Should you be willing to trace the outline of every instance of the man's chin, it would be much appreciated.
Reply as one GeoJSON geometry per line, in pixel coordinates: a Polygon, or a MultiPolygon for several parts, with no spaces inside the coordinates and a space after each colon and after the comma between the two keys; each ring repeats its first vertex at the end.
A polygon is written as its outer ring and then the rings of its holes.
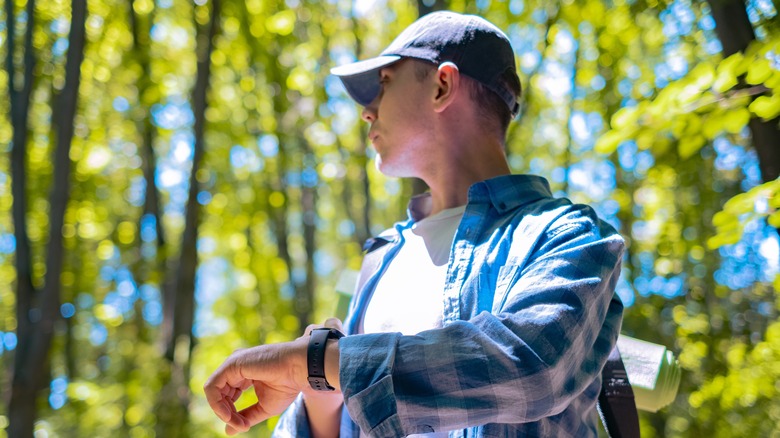
{"type": "Polygon", "coordinates": [[[395,167],[388,163],[382,161],[381,157],[377,156],[375,162],[375,166],[377,170],[385,176],[395,178],[406,178],[419,177],[412,172],[408,169],[395,167]]]}
{"type": "Polygon", "coordinates": [[[393,176],[391,170],[380,154],[377,154],[375,160],[375,166],[378,171],[383,174],[387,176],[393,176]]]}
{"type": "Polygon", "coordinates": [[[401,176],[395,173],[393,168],[390,164],[383,160],[381,155],[377,154],[375,160],[375,166],[378,171],[384,175],[390,177],[398,177],[401,176]]]}

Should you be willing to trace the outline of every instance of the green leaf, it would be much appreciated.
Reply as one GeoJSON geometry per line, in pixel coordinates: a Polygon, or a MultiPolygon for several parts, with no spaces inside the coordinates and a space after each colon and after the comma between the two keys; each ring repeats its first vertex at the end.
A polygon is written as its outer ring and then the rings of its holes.
{"type": "Polygon", "coordinates": [[[734,221],[734,216],[724,211],[721,211],[716,213],[713,217],[712,222],[714,226],[719,227],[726,225],[729,222],[734,221]]]}
{"type": "Polygon", "coordinates": [[[742,193],[735,196],[728,200],[724,205],[723,210],[731,213],[735,215],[739,215],[753,211],[755,203],[752,196],[750,196],[746,193],[742,193]]]}
{"type": "Polygon", "coordinates": [[[621,142],[625,139],[621,132],[614,130],[610,130],[601,136],[596,142],[594,148],[596,152],[604,154],[609,154],[615,151],[620,142],[621,142]]]}
{"type": "Polygon", "coordinates": [[[769,78],[772,73],[771,65],[768,59],[763,58],[752,62],[748,68],[748,73],[746,77],[746,82],[753,85],[761,84],[769,78]]]}
{"type": "Polygon", "coordinates": [[[613,116],[611,121],[611,125],[613,129],[623,129],[631,125],[635,124],[638,120],[640,115],[636,107],[624,107],[617,111],[613,116]]]}
{"type": "Polygon", "coordinates": [[[715,70],[710,62],[702,62],[693,69],[690,73],[688,78],[693,81],[694,81],[699,90],[703,90],[709,88],[715,79],[715,70]]]}
{"type": "Polygon", "coordinates": [[[780,115],[780,94],[776,94],[772,96],[760,96],[750,104],[749,109],[758,116],[766,120],[770,120],[780,115]]]}
{"type": "Polygon", "coordinates": [[[690,116],[682,115],[674,119],[672,123],[671,131],[673,136],[680,139],[687,128],[690,116]]]}
{"type": "Polygon", "coordinates": [[[686,123],[684,131],[684,134],[689,135],[696,135],[700,133],[702,128],[702,119],[700,115],[694,114],[690,114],[686,119],[686,123]]]}
{"type": "Polygon", "coordinates": [[[660,137],[656,137],[654,141],[652,146],[652,150],[655,156],[661,156],[666,153],[670,150],[673,144],[672,140],[667,136],[660,137]]]}
{"type": "Polygon", "coordinates": [[[636,141],[637,145],[640,150],[646,150],[652,147],[658,140],[658,135],[657,131],[650,129],[642,129],[636,136],[636,141]]]}
{"type": "Polygon", "coordinates": [[[723,115],[719,115],[715,114],[705,118],[702,128],[702,133],[707,140],[712,140],[720,134],[723,130],[723,115]]]}
{"type": "Polygon", "coordinates": [[[780,193],[776,192],[774,192],[768,199],[769,206],[776,209],[780,208],[780,193]]]}
{"type": "Polygon", "coordinates": [[[712,249],[716,249],[724,245],[722,237],[718,235],[715,235],[707,240],[707,244],[708,248],[712,249]]]}
{"type": "Polygon", "coordinates": [[[733,231],[721,234],[723,245],[732,245],[738,243],[741,239],[743,234],[741,228],[737,231],[733,231]]]}
{"type": "Polygon", "coordinates": [[[776,212],[772,214],[767,218],[768,224],[777,229],[780,229],[780,212],[776,212]]]}
{"type": "Polygon", "coordinates": [[[689,158],[698,152],[701,148],[706,143],[706,139],[701,135],[695,135],[693,136],[686,136],[680,139],[678,146],[678,152],[681,158],[685,159],[689,158]]]}
{"type": "Polygon", "coordinates": [[[717,93],[722,93],[734,87],[738,82],[736,78],[744,72],[743,66],[744,54],[737,52],[724,60],[718,65],[717,70],[716,78],[713,84],[713,88],[717,93]]]}
{"type": "Polygon", "coordinates": [[[713,84],[713,90],[719,93],[724,93],[732,88],[738,84],[738,81],[736,76],[727,72],[723,74],[719,75],[713,84]]]}
{"type": "Polygon", "coordinates": [[[767,79],[764,83],[765,86],[772,89],[776,89],[780,88],[780,71],[774,70],[770,78],[767,79]]]}
{"type": "Polygon", "coordinates": [[[721,61],[717,69],[718,74],[725,73],[726,72],[735,76],[741,75],[745,71],[744,66],[746,65],[742,62],[745,60],[745,56],[740,52],[734,54],[721,61]]]}
{"type": "Polygon", "coordinates": [[[751,117],[750,113],[747,108],[741,107],[730,111],[725,114],[722,119],[723,128],[728,132],[734,134],[738,134],[748,123],[751,117]]]}

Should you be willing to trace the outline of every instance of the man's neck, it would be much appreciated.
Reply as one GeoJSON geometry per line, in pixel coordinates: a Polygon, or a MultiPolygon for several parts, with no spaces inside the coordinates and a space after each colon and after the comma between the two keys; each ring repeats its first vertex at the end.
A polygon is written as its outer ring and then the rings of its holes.
{"type": "Polygon", "coordinates": [[[448,109],[432,119],[430,140],[436,143],[426,148],[427,155],[422,166],[418,168],[420,178],[430,187],[432,202],[432,215],[444,209],[465,205],[468,199],[468,190],[474,184],[495,177],[511,173],[505,154],[503,133],[499,134],[486,125],[478,110],[468,98],[454,101],[448,109]]]}
{"type": "Polygon", "coordinates": [[[490,145],[486,144],[478,148],[471,146],[458,148],[454,147],[452,152],[435,168],[423,178],[430,188],[432,203],[432,215],[442,210],[467,204],[469,188],[475,183],[499,176],[510,174],[511,172],[503,152],[503,146],[499,144],[490,145]]]}

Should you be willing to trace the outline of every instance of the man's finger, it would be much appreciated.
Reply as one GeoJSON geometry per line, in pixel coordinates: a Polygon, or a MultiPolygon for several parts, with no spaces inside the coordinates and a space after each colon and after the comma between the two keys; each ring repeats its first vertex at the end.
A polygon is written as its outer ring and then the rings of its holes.
{"type": "Polygon", "coordinates": [[[326,320],[324,324],[325,327],[331,328],[339,330],[343,330],[342,323],[340,319],[333,317],[331,317],[326,320]]]}
{"type": "Polygon", "coordinates": [[[243,390],[238,388],[234,388],[231,392],[228,397],[234,402],[238,400],[241,396],[243,392],[243,390]]]}
{"type": "Polygon", "coordinates": [[[240,432],[238,431],[228,424],[225,427],[225,432],[228,436],[232,436],[240,432]]]}
{"type": "Polygon", "coordinates": [[[229,435],[233,435],[245,432],[255,425],[271,417],[260,405],[261,404],[257,403],[244,409],[236,414],[236,416],[241,418],[242,423],[238,423],[232,421],[226,425],[225,432],[229,435]]]}
{"type": "Polygon", "coordinates": [[[225,430],[228,435],[232,435],[248,431],[253,424],[249,424],[246,418],[244,418],[239,412],[234,412],[231,417],[230,421],[226,425],[225,430]]]}
{"type": "Polygon", "coordinates": [[[223,402],[226,398],[232,399],[236,394],[240,395],[242,391],[240,388],[246,385],[246,379],[243,378],[233,365],[228,365],[230,359],[209,377],[204,386],[204,393],[211,408],[222,421],[227,422],[231,420],[232,411],[223,402]]]}
{"type": "Polygon", "coordinates": [[[231,417],[231,410],[228,406],[222,393],[219,389],[208,384],[204,386],[204,391],[208,402],[211,408],[220,419],[224,422],[228,422],[231,417]]]}
{"type": "Polygon", "coordinates": [[[238,414],[239,415],[248,422],[248,428],[249,428],[271,417],[272,415],[266,412],[260,404],[260,402],[258,402],[240,411],[238,414]]]}

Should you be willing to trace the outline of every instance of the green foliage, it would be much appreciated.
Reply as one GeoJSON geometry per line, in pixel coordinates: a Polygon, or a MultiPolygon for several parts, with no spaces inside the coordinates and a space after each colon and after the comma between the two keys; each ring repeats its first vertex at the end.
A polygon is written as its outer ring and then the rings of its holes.
{"type": "Polygon", "coordinates": [[[764,339],[749,350],[742,342],[729,345],[727,354],[728,370],[726,374],[716,376],[690,395],[687,402],[698,414],[699,421],[712,423],[717,432],[714,436],[725,437],[776,436],[780,434],[780,384],[780,366],[780,323],[776,322],[768,327],[764,339]]]}
{"type": "MultiPolygon", "coordinates": [[[[512,170],[549,176],[554,192],[593,205],[621,230],[628,243],[620,292],[629,303],[623,325],[625,333],[669,346],[685,368],[680,393],[672,407],[641,418],[643,436],[773,436],[779,423],[777,285],[758,273],[746,284],[724,281],[729,263],[738,260],[746,272],[778,265],[758,249],[772,246],[777,236],[755,237],[766,221],[776,229],[780,223],[778,181],[757,185],[747,126],[751,118],[774,119],[780,112],[779,36],[776,14],[754,10],[760,38],[746,52],[723,59],[708,48],[716,36],[705,24],[710,8],[703,2],[613,1],[470,1],[442,2],[454,10],[481,14],[506,30],[515,43],[524,93],[522,118],[511,126],[506,147],[512,170]],[[691,16],[691,32],[669,35],[679,7],[691,16]],[[730,168],[719,161],[727,154],[712,145],[723,139],[741,160],[730,168]],[[688,66],[678,79],[661,72],[671,59],[688,66]]],[[[233,350],[260,343],[290,340],[299,335],[304,321],[296,297],[303,291],[313,291],[315,323],[333,314],[338,297],[333,289],[342,269],[359,269],[362,240],[403,218],[411,184],[383,177],[374,167],[359,110],[329,76],[330,66],[376,54],[419,14],[415,2],[392,0],[371,4],[347,1],[225,0],[212,56],[205,135],[206,155],[197,176],[202,188],[198,251],[197,311],[188,382],[190,418],[181,428],[190,436],[220,436],[222,428],[200,391],[206,378],[233,350]]],[[[61,436],[154,436],[158,422],[157,399],[165,379],[175,373],[161,352],[160,302],[180,247],[191,159],[192,108],[187,104],[196,76],[196,26],[210,21],[209,3],[178,0],[90,0],[76,131],[71,152],[73,189],[62,230],[66,252],[62,277],[62,302],[73,306],[73,316],[58,321],[51,357],[51,382],[42,382],[39,429],[61,436]],[[145,188],[153,182],[160,196],[159,229],[145,188]],[[157,177],[147,182],[145,170],[154,163],[157,177]]],[[[44,279],[52,166],[54,97],[62,88],[70,2],[37,0],[33,39],[37,59],[29,120],[27,221],[33,252],[33,283],[39,287],[44,279]]],[[[0,341],[0,366],[10,368],[13,354],[3,336],[16,330],[14,253],[2,251],[12,229],[9,154],[0,154],[0,341]]],[[[8,74],[24,75],[17,58],[15,71],[0,70],[0,114],[8,114],[8,74]]],[[[11,119],[0,116],[0,148],[10,149],[11,119]]],[[[0,437],[7,426],[6,407],[0,405],[0,437]]],[[[258,436],[269,436],[274,420],[258,427],[258,436]]],[[[8,372],[0,375],[0,394],[9,388],[8,372]]],[[[6,55],[5,30],[0,30],[0,58],[6,55]]],[[[28,22],[17,17],[15,28],[20,35],[28,22]]],[[[15,0],[16,11],[23,11],[25,0],[15,0]]]]}
{"type": "Polygon", "coordinates": [[[780,69],[772,67],[770,59],[780,50],[780,36],[766,41],[755,41],[744,54],[738,53],[718,62],[703,60],[684,77],[671,83],[660,91],[654,98],[642,101],[635,106],[622,108],[612,116],[609,130],[596,142],[596,148],[599,152],[607,154],[614,152],[620,143],[628,139],[637,138],[640,131],[647,130],[653,132],[656,138],[652,147],[657,156],[666,152],[665,142],[677,142],[677,151],[681,159],[692,158],[706,144],[717,137],[726,134],[737,135],[744,129],[753,115],[770,121],[780,115],[780,69]],[[738,88],[739,78],[744,75],[746,84],[757,85],[754,89],[738,88]],[[751,101],[750,95],[764,94],[751,101]]]}
{"type": "Polygon", "coordinates": [[[742,238],[745,225],[755,220],[765,219],[773,228],[780,229],[780,186],[780,178],[755,187],[744,193],[738,194],[727,201],[723,206],[723,210],[715,214],[711,220],[716,229],[716,234],[707,241],[708,246],[712,249],[739,242],[742,238]]]}

